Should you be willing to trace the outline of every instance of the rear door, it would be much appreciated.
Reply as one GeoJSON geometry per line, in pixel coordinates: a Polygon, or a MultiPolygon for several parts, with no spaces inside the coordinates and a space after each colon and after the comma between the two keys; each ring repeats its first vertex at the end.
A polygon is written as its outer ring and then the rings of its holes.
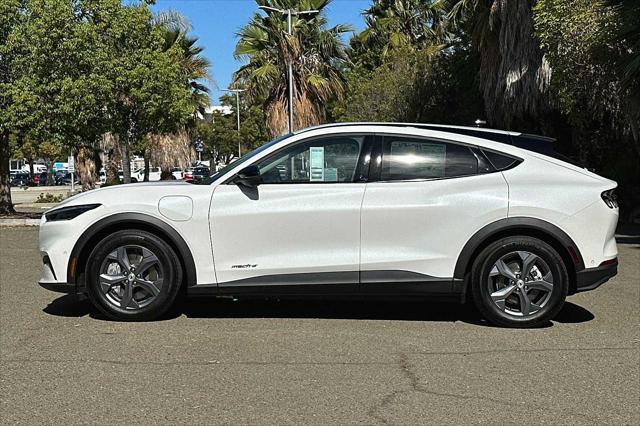
{"type": "Polygon", "coordinates": [[[231,292],[350,292],[356,290],[359,277],[360,253],[360,211],[366,186],[363,174],[364,162],[369,160],[370,136],[345,134],[300,141],[283,148],[257,162],[263,183],[251,189],[231,182],[216,187],[212,200],[210,219],[216,274],[219,288],[231,292]]]}
{"type": "Polygon", "coordinates": [[[450,292],[455,263],[462,248],[475,232],[487,224],[507,216],[508,198],[507,184],[500,172],[494,172],[480,151],[473,147],[445,140],[406,136],[385,135],[379,137],[379,143],[372,164],[372,182],[368,183],[363,201],[362,216],[361,278],[363,292],[382,292],[412,291],[428,293],[446,293],[450,292]]]}

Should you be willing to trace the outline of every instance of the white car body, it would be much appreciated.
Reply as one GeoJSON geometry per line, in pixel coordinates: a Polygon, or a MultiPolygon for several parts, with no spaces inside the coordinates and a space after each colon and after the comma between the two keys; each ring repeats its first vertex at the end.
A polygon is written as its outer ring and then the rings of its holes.
{"type": "MultiPolygon", "coordinates": [[[[275,286],[286,292],[287,283],[298,292],[301,286],[330,287],[339,293],[339,284],[344,284],[347,293],[355,289],[374,289],[374,293],[388,293],[382,284],[401,283],[420,293],[464,295],[465,276],[475,245],[482,236],[508,229],[530,230],[534,234],[548,232],[575,262],[573,274],[588,273],[618,256],[614,235],[619,209],[606,205],[600,194],[618,186],[612,181],[560,160],[500,142],[450,132],[448,127],[434,130],[406,125],[353,124],[320,127],[298,132],[269,145],[247,161],[236,161],[210,185],[193,185],[182,182],[143,183],[109,187],[85,192],[70,198],[55,208],[94,204],[100,205],[70,220],[49,221],[43,216],[40,228],[40,251],[46,259],[41,284],[50,288],[74,286],[75,292],[84,289],[79,280],[90,248],[84,247],[94,233],[114,222],[121,228],[142,226],[146,229],[162,229],[167,238],[180,240],[174,243],[186,269],[186,284],[190,293],[240,294],[250,288],[265,291],[275,286]],[[514,167],[488,173],[442,179],[278,184],[260,184],[254,191],[229,181],[241,170],[290,145],[312,138],[349,135],[391,135],[440,140],[509,155],[521,161],[514,167]]],[[[372,152],[371,164],[383,161],[372,152]]],[[[493,130],[491,134],[519,135],[493,130]]],[[[582,290],[574,284],[570,293],[582,290]]]]}

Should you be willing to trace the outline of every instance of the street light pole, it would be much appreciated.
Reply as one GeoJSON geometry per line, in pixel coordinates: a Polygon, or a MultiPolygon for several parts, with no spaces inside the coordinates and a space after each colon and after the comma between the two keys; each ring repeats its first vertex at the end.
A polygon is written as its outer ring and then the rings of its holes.
{"type": "Polygon", "coordinates": [[[238,142],[238,157],[242,156],[241,155],[241,151],[240,130],[240,103],[239,96],[241,92],[245,91],[245,89],[225,89],[222,91],[228,92],[235,93],[236,97],[237,128],[238,142]]]}
{"type": "MultiPolygon", "coordinates": [[[[290,56],[287,66],[288,76],[288,129],[289,133],[293,133],[293,119],[294,115],[293,102],[293,75],[292,64],[293,60],[290,56]]],[[[292,36],[292,15],[314,14],[321,12],[318,10],[307,10],[301,11],[289,9],[285,10],[267,6],[259,6],[259,9],[272,11],[287,15],[287,32],[288,36],[292,36]]]]}
{"type": "MultiPolygon", "coordinates": [[[[292,63],[293,61],[291,57],[289,57],[288,66],[288,105],[289,109],[288,118],[288,129],[289,133],[293,133],[293,78],[292,63]]],[[[287,9],[288,35],[291,36],[292,34],[292,28],[291,9],[287,9]]]]}

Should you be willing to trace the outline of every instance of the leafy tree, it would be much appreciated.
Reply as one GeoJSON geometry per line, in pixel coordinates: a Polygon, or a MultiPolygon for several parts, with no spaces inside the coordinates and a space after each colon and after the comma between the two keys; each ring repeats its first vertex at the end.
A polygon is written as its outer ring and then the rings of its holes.
{"type": "Polygon", "coordinates": [[[446,15],[443,2],[438,0],[379,0],[374,2],[370,8],[363,12],[366,28],[350,40],[350,58],[357,66],[372,70],[390,59],[391,52],[395,49],[400,49],[406,52],[408,48],[420,48],[439,45],[447,38],[447,32],[445,27],[446,15]]]}
{"type": "Polygon", "coordinates": [[[324,10],[331,0],[256,0],[258,4],[285,9],[318,9],[319,13],[292,16],[292,36],[287,35],[287,17],[275,11],[267,11],[266,16],[255,14],[248,25],[241,29],[238,35],[240,39],[236,47],[235,57],[249,61],[234,74],[234,84],[246,89],[245,95],[253,103],[263,102],[267,118],[267,127],[272,135],[282,134],[287,130],[288,112],[288,94],[287,63],[292,60],[293,67],[294,129],[321,123],[325,119],[327,102],[333,98],[342,96],[344,89],[344,80],[341,69],[348,59],[340,36],[349,30],[348,26],[342,25],[326,28],[327,21],[324,10]]]}
{"type": "Polygon", "coordinates": [[[187,20],[177,12],[168,14],[163,12],[154,17],[154,22],[162,28],[164,39],[164,49],[177,48],[181,55],[180,61],[185,87],[190,93],[190,117],[184,127],[173,133],[160,135],[154,134],[147,135],[148,142],[145,152],[145,181],[148,180],[149,166],[149,157],[153,158],[154,163],[162,169],[162,178],[172,179],[171,168],[177,166],[186,168],[193,158],[193,151],[190,141],[199,117],[203,116],[206,108],[210,105],[209,90],[203,83],[207,80],[211,80],[209,73],[210,62],[202,54],[204,48],[197,45],[198,38],[187,35],[191,28],[187,20]]]}
{"type": "Polygon", "coordinates": [[[243,154],[267,142],[270,138],[265,125],[265,114],[260,106],[250,104],[241,97],[241,120],[240,133],[238,137],[235,96],[225,95],[220,98],[221,104],[232,108],[233,114],[222,114],[215,111],[211,122],[200,121],[196,127],[195,138],[201,140],[205,145],[206,151],[214,163],[227,163],[238,154],[238,142],[240,142],[241,149],[243,154]]]}
{"type": "Polygon", "coordinates": [[[26,128],[31,122],[28,112],[36,101],[30,94],[22,92],[16,83],[20,77],[19,69],[16,65],[16,61],[19,57],[19,52],[8,43],[23,23],[26,6],[24,0],[0,0],[0,214],[10,214],[15,213],[11,198],[9,171],[9,163],[12,153],[24,138],[22,130],[26,128]]]}
{"type": "Polygon", "coordinates": [[[22,25],[16,28],[7,44],[16,54],[14,65],[19,74],[14,84],[15,91],[20,94],[19,102],[23,107],[21,114],[30,124],[21,128],[27,140],[36,144],[46,141],[74,150],[84,146],[93,146],[104,131],[106,123],[103,105],[108,96],[109,83],[104,76],[96,72],[95,39],[97,35],[87,21],[78,18],[82,4],[61,0],[31,0],[27,4],[22,25]],[[31,101],[25,102],[25,97],[31,101]]]}
{"type": "Polygon", "coordinates": [[[449,11],[448,15],[449,25],[466,28],[472,36],[473,45],[479,54],[480,64],[478,79],[484,100],[486,117],[491,125],[507,129],[522,126],[535,121],[551,109],[552,101],[550,94],[550,67],[540,48],[534,32],[532,7],[537,0],[446,0],[446,7],[449,11]]]}
{"type": "Polygon", "coordinates": [[[92,21],[98,33],[102,35],[100,50],[105,53],[100,66],[111,83],[111,96],[105,107],[107,114],[110,118],[110,130],[117,134],[121,147],[124,183],[130,182],[130,151],[135,150],[142,150],[147,133],[159,134],[177,131],[190,117],[191,95],[184,83],[184,74],[180,62],[182,54],[179,47],[174,45],[166,50],[163,30],[153,23],[152,15],[146,3],[123,6],[118,0],[101,0],[99,6],[91,12],[92,21]]]}
{"type": "Polygon", "coordinates": [[[624,208],[640,203],[640,196],[636,190],[640,185],[640,174],[637,169],[640,159],[640,141],[638,135],[639,103],[636,95],[640,81],[628,81],[630,60],[638,51],[637,40],[629,36],[631,26],[627,20],[632,10],[602,1],[580,0],[540,0],[535,8],[535,24],[538,38],[552,68],[551,86],[561,112],[571,127],[563,142],[571,145],[585,165],[604,172],[620,182],[619,194],[624,208]]]}
{"type": "Polygon", "coordinates": [[[208,87],[203,84],[204,81],[211,80],[209,69],[211,65],[208,59],[202,55],[204,48],[197,45],[198,37],[189,36],[186,32],[178,31],[166,31],[164,35],[165,41],[165,49],[169,49],[176,46],[181,54],[180,62],[185,82],[191,93],[191,104],[194,120],[198,113],[202,115],[210,104],[210,100],[208,95],[209,91],[208,87]]]}
{"type": "Polygon", "coordinates": [[[333,114],[340,121],[413,122],[423,122],[461,124],[469,125],[475,119],[482,116],[483,104],[472,69],[477,69],[477,59],[473,58],[473,52],[467,49],[452,49],[442,50],[435,47],[416,51],[412,49],[401,50],[397,49],[389,56],[390,60],[372,71],[358,69],[348,75],[349,89],[344,101],[336,103],[333,114]]]}

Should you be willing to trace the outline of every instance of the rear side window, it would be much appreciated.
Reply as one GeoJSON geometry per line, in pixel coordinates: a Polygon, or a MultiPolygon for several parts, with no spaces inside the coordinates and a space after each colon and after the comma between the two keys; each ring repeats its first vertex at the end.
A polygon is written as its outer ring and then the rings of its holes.
{"type": "Polygon", "coordinates": [[[384,149],[380,180],[396,180],[431,179],[473,175],[478,173],[478,160],[469,147],[436,140],[388,136],[384,138],[384,149]]]}

